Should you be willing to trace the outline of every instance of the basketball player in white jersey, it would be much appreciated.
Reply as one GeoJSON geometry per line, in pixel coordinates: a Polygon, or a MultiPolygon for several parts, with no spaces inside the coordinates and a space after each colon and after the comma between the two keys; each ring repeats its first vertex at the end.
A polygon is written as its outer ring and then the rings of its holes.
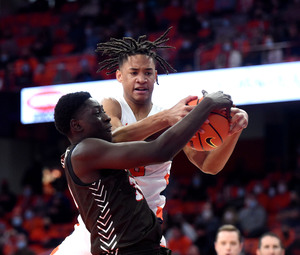
{"type": "MultiPolygon", "coordinates": [[[[156,134],[173,125],[177,122],[193,109],[193,106],[187,106],[188,102],[198,97],[190,96],[183,99],[173,107],[164,111],[152,103],[152,97],[155,81],[157,81],[157,72],[155,64],[157,61],[168,74],[168,68],[174,71],[171,66],[153,50],[161,47],[162,48],[172,48],[169,46],[159,46],[166,41],[165,37],[169,30],[167,30],[163,35],[153,42],[146,41],[143,35],[136,41],[132,38],[112,39],[108,42],[98,44],[97,51],[102,52],[108,56],[108,59],[100,63],[100,70],[107,69],[109,74],[116,72],[116,77],[123,87],[123,99],[106,98],[102,102],[104,109],[111,120],[114,142],[119,142],[139,140],[144,140],[156,134]]],[[[213,151],[207,152],[202,152],[194,150],[187,146],[183,150],[192,163],[205,173],[216,174],[223,169],[231,155],[242,131],[248,124],[248,116],[246,112],[241,109],[233,107],[231,111],[230,135],[221,146],[213,151]]],[[[161,193],[167,186],[170,173],[171,161],[162,164],[143,166],[137,169],[130,169],[143,192],[149,206],[162,221],[162,211],[165,204],[165,198],[161,193]]],[[[73,231],[50,255],[62,255],[69,254],[76,255],[91,255],[90,250],[90,236],[79,214],[78,222],[73,231]]],[[[162,246],[166,245],[164,238],[160,241],[162,246]]],[[[167,248],[160,254],[169,254],[167,248]]]]}

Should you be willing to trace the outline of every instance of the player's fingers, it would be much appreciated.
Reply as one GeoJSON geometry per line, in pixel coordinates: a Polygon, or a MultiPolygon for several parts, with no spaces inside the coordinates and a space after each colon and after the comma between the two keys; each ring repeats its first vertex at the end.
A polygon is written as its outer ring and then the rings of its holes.
{"type": "Polygon", "coordinates": [[[204,97],[209,93],[205,90],[202,90],[202,93],[204,97]]]}

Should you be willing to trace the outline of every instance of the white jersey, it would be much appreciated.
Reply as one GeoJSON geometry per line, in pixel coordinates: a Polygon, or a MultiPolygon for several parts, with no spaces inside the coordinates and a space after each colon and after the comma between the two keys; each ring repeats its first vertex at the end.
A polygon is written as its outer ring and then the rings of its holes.
{"type": "MultiPolygon", "coordinates": [[[[165,205],[166,200],[165,196],[161,195],[161,192],[164,191],[167,186],[169,179],[171,165],[171,161],[166,161],[168,162],[132,169],[129,170],[135,178],[139,185],[146,199],[149,206],[156,215],[158,217],[162,219],[162,210],[165,205]]],[[[121,121],[123,125],[128,125],[137,122],[137,121],[131,109],[125,100],[122,98],[118,100],[121,106],[122,113],[121,117],[121,121]]],[[[163,110],[160,107],[153,105],[148,117],[159,112],[163,110]]]]}
{"type": "MultiPolygon", "coordinates": [[[[171,160],[161,164],[156,164],[129,170],[135,178],[143,193],[151,210],[156,214],[156,216],[162,219],[162,210],[165,205],[166,200],[165,196],[161,195],[161,192],[164,191],[168,184],[171,165],[171,160]]],[[[68,254],[77,255],[91,255],[90,250],[91,246],[90,239],[90,232],[86,228],[80,214],[77,219],[79,223],[75,225],[74,230],[50,255],[64,255],[68,254]]],[[[131,109],[125,100],[123,99],[117,99],[119,102],[122,110],[121,121],[123,125],[131,124],[137,122],[137,121],[131,109]]],[[[153,105],[148,117],[163,110],[162,108],[153,105]]],[[[164,237],[162,237],[161,243],[162,247],[166,245],[164,237]]]]}

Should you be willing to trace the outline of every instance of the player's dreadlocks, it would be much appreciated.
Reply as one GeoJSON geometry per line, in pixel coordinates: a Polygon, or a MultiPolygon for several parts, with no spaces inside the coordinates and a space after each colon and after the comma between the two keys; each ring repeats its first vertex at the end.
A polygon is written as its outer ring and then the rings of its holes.
{"type": "Polygon", "coordinates": [[[140,36],[137,41],[130,37],[123,37],[123,39],[119,39],[111,38],[110,41],[103,43],[98,43],[97,46],[96,52],[102,52],[102,55],[106,55],[109,57],[103,61],[99,62],[99,68],[97,72],[107,69],[107,75],[114,73],[123,63],[129,56],[140,54],[146,55],[151,57],[158,62],[163,69],[167,74],[169,73],[168,69],[176,73],[176,71],[167,61],[157,54],[154,50],[161,49],[176,48],[171,46],[165,45],[161,45],[170,39],[165,37],[172,28],[173,27],[169,27],[159,38],[152,42],[146,39],[146,35],[140,36]]]}

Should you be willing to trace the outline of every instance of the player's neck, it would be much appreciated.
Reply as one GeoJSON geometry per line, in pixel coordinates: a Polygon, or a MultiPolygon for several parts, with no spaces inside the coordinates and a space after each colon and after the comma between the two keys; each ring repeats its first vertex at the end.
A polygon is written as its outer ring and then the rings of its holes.
{"type": "Polygon", "coordinates": [[[128,101],[126,100],[133,113],[134,114],[137,121],[146,118],[148,116],[152,108],[153,103],[151,101],[142,103],[128,101]]]}

